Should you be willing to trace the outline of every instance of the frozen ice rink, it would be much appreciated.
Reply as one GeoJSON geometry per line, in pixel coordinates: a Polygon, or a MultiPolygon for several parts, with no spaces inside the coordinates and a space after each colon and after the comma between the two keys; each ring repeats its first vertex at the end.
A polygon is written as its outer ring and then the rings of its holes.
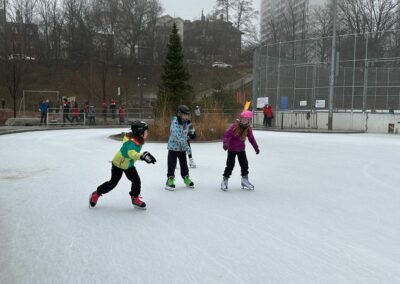
{"type": "Polygon", "coordinates": [[[177,188],[175,192],[165,191],[167,150],[165,143],[146,143],[142,149],[152,153],[159,161],[153,166],[140,161],[136,165],[142,181],[142,196],[148,207],[145,211],[132,208],[128,193],[131,185],[124,176],[115,190],[101,197],[95,209],[88,209],[88,195],[110,177],[111,159],[122,143],[108,138],[110,134],[120,133],[123,129],[67,130],[32,132],[0,136],[0,284],[31,283],[293,283],[400,283],[400,136],[361,134],[317,134],[264,132],[256,131],[255,136],[262,152],[258,156],[247,142],[247,152],[250,168],[249,178],[255,186],[255,192],[240,190],[240,171],[237,163],[227,192],[222,192],[219,187],[225,165],[226,153],[222,149],[222,143],[192,143],[197,169],[191,169],[191,176],[196,186],[194,190],[185,188],[177,170],[177,188]]]}

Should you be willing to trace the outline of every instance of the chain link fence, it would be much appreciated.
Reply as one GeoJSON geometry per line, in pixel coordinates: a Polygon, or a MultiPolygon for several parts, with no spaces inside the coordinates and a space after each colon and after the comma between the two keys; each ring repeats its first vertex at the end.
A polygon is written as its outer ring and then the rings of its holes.
{"type": "MultiPolygon", "coordinates": [[[[253,104],[260,108],[256,101],[260,98],[267,98],[268,103],[278,111],[326,111],[328,107],[330,65],[331,45],[332,37],[321,37],[311,39],[277,43],[261,46],[255,50],[253,69],[253,104]]],[[[351,34],[337,36],[335,71],[335,78],[333,100],[333,108],[334,112],[359,110],[377,112],[395,112],[400,110],[400,30],[362,34],[351,34]]]]}

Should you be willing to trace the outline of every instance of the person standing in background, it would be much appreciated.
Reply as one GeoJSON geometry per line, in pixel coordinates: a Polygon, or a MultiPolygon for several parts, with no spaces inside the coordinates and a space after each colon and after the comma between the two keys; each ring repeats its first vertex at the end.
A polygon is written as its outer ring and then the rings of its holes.
{"type": "Polygon", "coordinates": [[[41,103],[39,108],[41,115],[40,125],[45,124],[47,124],[47,115],[49,107],[49,100],[47,99],[41,103]]]}
{"type": "Polygon", "coordinates": [[[272,123],[272,118],[273,120],[274,116],[273,110],[271,105],[268,105],[267,108],[267,126],[270,127],[271,127],[272,123]]]}

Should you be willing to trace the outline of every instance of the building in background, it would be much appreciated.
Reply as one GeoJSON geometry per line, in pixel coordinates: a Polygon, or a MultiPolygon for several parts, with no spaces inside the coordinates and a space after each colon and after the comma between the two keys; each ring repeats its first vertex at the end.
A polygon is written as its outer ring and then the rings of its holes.
{"type": "Polygon", "coordinates": [[[173,23],[177,24],[178,33],[181,38],[185,60],[189,63],[209,65],[216,61],[221,61],[231,64],[236,64],[240,62],[241,48],[241,38],[242,32],[235,28],[231,22],[227,22],[221,17],[216,20],[208,20],[202,15],[201,20],[191,21],[172,17],[168,14],[159,18],[156,27],[155,33],[141,38],[137,47],[138,58],[141,63],[154,64],[162,63],[165,58],[167,50],[167,46],[173,23]]]}
{"type": "Polygon", "coordinates": [[[233,26],[231,22],[227,22],[221,17],[216,20],[206,20],[203,14],[201,20],[191,21],[185,21],[184,29],[185,31],[185,39],[183,43],[185,58],[188,62],[209,65],[216,61],[220,61],[231,64],[238,64],[240,60],[241,50],[241,40],[242,32],[233,26]]]}
{"type": "Polygon", "coordinates": [[[260,34],[262,43],[268,43],[282,41],[287,41],[299,39],[302,39],[306,33],[308,18],[310,14],[310,8],[316,5],[324,5],[330,0],[261,0],[260,23],[260,34]]]}

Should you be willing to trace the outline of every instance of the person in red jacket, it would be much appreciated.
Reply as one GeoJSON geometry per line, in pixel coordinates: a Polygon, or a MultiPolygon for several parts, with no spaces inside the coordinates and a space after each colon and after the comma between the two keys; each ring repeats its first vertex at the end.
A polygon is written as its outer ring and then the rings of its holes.
{"type": "Polygon", "coordinates": [[[264,117],[263,120],[263,126],[267,126],[267,110],[268,104],[265,104],[262,110],[263,112],[264,117]]]}
{"type": "Polygon", "coordinates": [[[119,120],[120,124],[124,124],[125,120],[125,113],[126,115],[125,109],[122,105],[119,110],[119,120]]]}
{"type": "Polygon", "coordinates": [[[264,120],[263,122],[264,126],[271,127],[272,124],[272,120],[274,117],[273,111],[271,106],[267,104],[263,107],[264,120]]]}
{"type": "Polygon", "coordinates": [[[72,118],[71,123],[75,122],[74,121],[78,124],[80,120],[80,112],[79,107],[77,101],[76,103],[75,101],[74,106],[72,109],[72,118]]]}

